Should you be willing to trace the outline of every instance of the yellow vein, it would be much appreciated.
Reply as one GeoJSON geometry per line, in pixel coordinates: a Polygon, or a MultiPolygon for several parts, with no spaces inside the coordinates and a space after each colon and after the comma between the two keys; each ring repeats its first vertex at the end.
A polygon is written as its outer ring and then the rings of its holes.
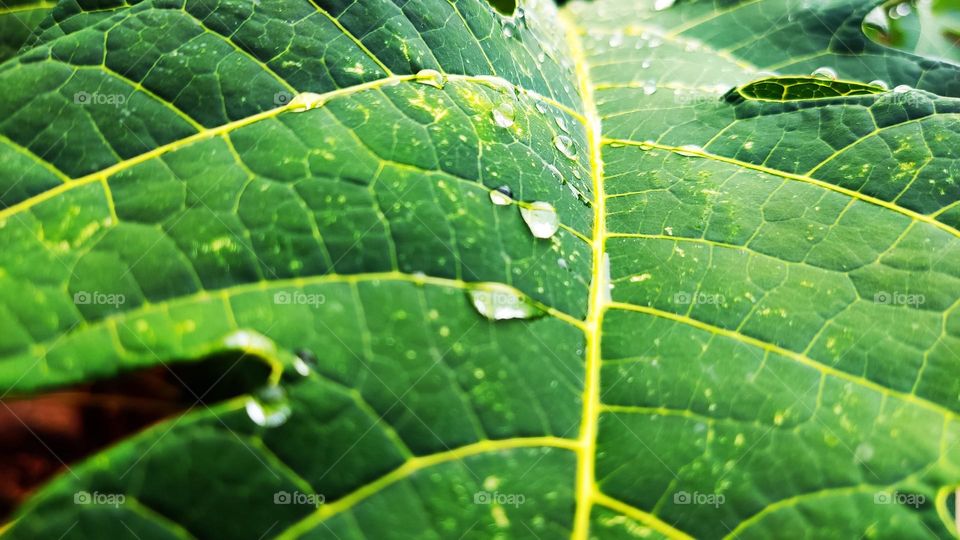
{"type": "Polygon", "coordinates": [[[389,76],[393,76],[393,72],[375,55],[351,32],[335,17],[326,10],[317,4],[315,0],[310,0],[317,11],[321,13],[325,16],[349,39],[360,49],[389,76]]]}
{"type": "Polygon", "coordinates": [[[808,176],[783,171],[715,154],[696,148],[671,146],[650,141],[641,142],[623,139],[604,139],[604,144],[615,144],[658,149],[680,154],[699,157],[765,173],[787,179],[811,184],[871,204],[899,213],[914,220],[928,224],[940,229],[956,237],[960,237],[960,233],[957,229],[930,216],[903,207],[896,204],[808,176]]]}
{"type": "Polygon", "coordinates": [[[395,483],[409,477],[413,474],[427,468],[485,453],[524,448],[550,447],[573,451],[579,451],[576,441],[550,436],[519,438],[496,440],[485,440],[439,453],[411,458],[392,471],[374,481],[360,487],[336,501],[324,505],[280,534],[277,538],[296,538],[306,533],[330,517],[350,509],[370,497],[380,492],[395,483]]]}
{"type": "Polygon", "coordinates": [[[62,171],[43,159],[32,151],[9,138],[4,135],[0,134],[0,143],[6,144],[14,150],[37,164],[55,176],[63,182],[69,182],[70,178],[62,171]]]}
{"type": "Polygon", "coordinates": [[[677,322],[717,335],[729,338],[787,358],[814,369],[824,374],[847,381],[877,392],[882,395],[889,396],[931,411],[949,418],[958,417],[957,413],[943,406],[916,395],[902,392],[885,387],[868,379],[848,373],[813,359],[801,353],[781,347],[739,332],[723,328],[686,316],[649,307],[619,302],[611,302],[609,308],[641,313],[677,322]]]}
{"type": "Polygon", "coordinates": [[[608,299],[609,288],[604,248],[606,230],[602,156],[602,131],[599,113],[596,108],[586,57],[582,46],[579,28],[567,17],[563,17],[567,27],[566,38],[575,66],[581,96],[587,121],[585,125],[590,153],[591,174],[595,196],[594,207],[594,229],[591,241],[593,260],[588,312],[586,320],[586,354],[583,405],[580,427],[579,440],[582,450],[578,456],[577,478],[575,483],[576,505],[572,535],[573,540],[585,540],[589,538],[591,508],[597,491],[595,482],[596,446],[600,408],[601,329],[604,306],[608,299]]]}
{"type": "Polygon", "coordinates": [[[57,4],[57,2],[50,2],[43,1],[16,6],[4,6],[0,7],[0,15],[4,15],[36,10],[41,9],[53,9],[57,4]]]}
{"type": "Polygon", "coordinates": [[[597,492],[594,497],[595,503],[601,505],[633,519],[659,532],[669,538],[681,540],[692,540],[692,537],[680,531],[656,517],[633,506],[613,498],[603,493],[597,492]]]}

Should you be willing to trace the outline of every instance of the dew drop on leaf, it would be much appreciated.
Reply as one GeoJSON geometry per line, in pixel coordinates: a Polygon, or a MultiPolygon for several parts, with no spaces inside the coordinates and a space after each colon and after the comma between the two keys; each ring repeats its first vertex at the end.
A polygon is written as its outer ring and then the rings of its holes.
{"type": "Polygon", "coordinates": [[[528,319],[542,315],[541,311],[510,288],[496,284],[483,284],[478,287],[470,289],[468,293],[473,306],[483,316],[491,320],[528,319]]]}
{"type": "Polygon", "coordinates": [[[565,135],[557,135],[553,141],[555,146],[563,155],[572,160],[577,160],[577,152],[576,147],[571,138],[565,135]]]}
{"type": "Polygon", "coordinates": [[[492,115],[494,123],[501,128],[508,128],[514,125],[515,113],[515,108],[511,102],[504,102],[492,110],[492,115]]]}
{"type": "Polygon", "coordinates": [[[569,129],[564,118],[559,116],[555,117],[555,121],[558,127],[563,131],[567,133],[569,133],[569,129]]]}
{"type": "Polygon", "coordinates": [[[889,86],[885,81],[881,80],[877,79],[879,80],[874,80],[869,83],[871,85],[879,87],[885,90],[889,90],[889,86]]]}
{"type": "Polygon", "coordinates": [[[309,92],[298,93],[290,102],[289,107],[292,111],[302,112],[321,107],[326,103],[327,98],[320,94],[309,92]]]}
{"type": "Polygon", "coordinates": [[[499,206],[503,206],[511,204],[513,202],[512,195],[512,191],[508,186],[504,185],[490,191],[490,199],[492,203],[499,206]]]}
{"type": "Polygon", "coordinates": [[[536,201],[520,208],[522,217],[533,235],[538,238],[549,238],[553,236],[559,228],[559,219],[555,208],[549,203],[541,201],[536,201]]]}
{"type": "Polygon", "coordinates": [[[836,80],[838,77],[836,71],[831,68],[827,67],[821,67],[812,72],[812,77],[828,80],[836,80]]]}
{"type": "Polygon", "coordinates": [[[703,148],[697,145],[683,145],[675,152],[682,156],[688,157],[692,157],[700,155],[703,152],[703,148]]]}
{"type": "Polygon", "coordinates": [[[247,402],[245,408],[248,416],[257,425],[270,428],[282,425],[289,419],[291,412],[284,390],[279,385],[270,385],[256,392],[247,402]]]}
{"type": "Polygon", "coordinates": [[[548,109],[547,108],[546,104],[545,104],[541,101],[537,101],[535,106],[536,106],[537,111],[542,114],[546,113],[548,109]]]}
{"type": "Polygon", "coordinates": [[[446,76],[436,70],[430,69],[423,69],[417,73],[415,78],[416,82],[434,87],[439,89],[443,88],[447,80],[446,76]]]}
{"type": "Polygon", "coordinates": [[[901,94],[906,93],[911,91],[912,89],[913,88],[908,85],[897,85],[893,90],[894,93],[901,94]]]}
{"type": "Polygon", "coordinates": [[[654,11],[662,11],[667,9],[671,7],[675,4],[675,0],[656,0],[654,4],[654,11]]]}

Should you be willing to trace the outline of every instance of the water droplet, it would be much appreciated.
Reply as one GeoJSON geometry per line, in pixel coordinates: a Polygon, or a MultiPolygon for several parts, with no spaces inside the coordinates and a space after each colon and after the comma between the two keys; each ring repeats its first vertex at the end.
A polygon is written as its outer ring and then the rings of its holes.
{"type": "Polygon", "coordinates": [[[536,106],[537,111],[542,114],[546,113],[548,109],[546,105],[541,101],[537,101],[535,106],[536,106]]]}
{"type": "Polygon", "coordinates": [[[893,90],[894,93],[901,94],[906,93],[911,91],[912,89],[913,88],[908,85],[897,85],[893,90]]]}
{"type": "Polygon", "coordinates": [[[889,90],[889,86],[885,81],[881,80],[877,79],[879,80],[874,80],[869,83],[871,85],[879,87],[884,89],[885,90],[889,90]]]}
{"type": "Polygon", "coordinates": [[[692,157],[700,155],[704,151],[703,148],[697,145],[683,145],[675,152],[682,156],[688,157],[692,157]]]}
{"type": "Polygon", "coordinates": [[[557,135],[553,141],[555,146],[563,155],[572,160],[577,160],[577,150],[575,145],[571,138],[565,135],[557,135]]]}
{"type": "Polygon", "coordinates": [[[511,204],[513,201],[512,197],[513,195],[511,188],[508,186],[504,185],[490,191],[490,199],[493,204],[500,206],[505,206],[511,204]]]}
{"type": "Polygon", "coordinates": [[[515,109],[511,102],[504,102],[492,110],[492,115],[494,123],[501,128],[508,128],[514,125],[515,109]]]}
{"type": "Polygon", "coordinates": [[[831,68],[827,67],[818,67],[812,74],[813,77],[822,79],[831,80],[837,80],[838,76],[835,70],[831,68]]]}
{"type": "Polygon", "coordinates": [[[643,91],[645,95],[651,95],[657,92],[657,88],[654,82],[646,82],[643,87],[643,91]]]}
{"type": "Polygon", "coordinates": [[[536,201],[520,208],[522,217],[533,235],[538,238],[549,238],[553,236],[559,228],[559,219],[555,208],[549,203],[541,201],[536,201]]]}
{"type": "Polygon", "coordinates": [[[416,82],[434,87],[439,89],[443,88],[447,80],[446,76],[436,70],[430,69],[423,69],[416,74],[416,82]]]}
{"type": "Polygon", "coordinates": [[[609,40],[609,46],[615,48],[622,46],[624,39],[624,35],[618,31],[617,33],[613,34],[609,40]]]}
{"type": "Polygon", "coordinates": [[[320,94],[309,92],[298,93],[290,102],[289,107],[290,109],[297,112],[302,112],[321,107],[326,103],[327,99],[326,97],[320,94]]]}
{"type": "Polygon", "coordinates": [[[564,118],[560,116],[555,117],[555,122],[559,128],[563,131],[567,133],[569,133],[569,129],[564,118]]]}
{"type": "Polygon", "coordinates": [[[307,349],[299,349],[296,354],[297,357],[294,361],[293,366],[296,372],[302,376],[308,376],[312,370],[311,366],[317,365],[318,362],[316,357],[313,352],[307,349]]]}
{"type": "Polygon", "coordinates": [[[517,99],[516,88],[510,81],[500,77],[485,75],[479,75],[474,77],[475,81],[503,93],[507,94],[514,99],[517,99]]]}
{"type": "Polygon", "coordinates": [[[654,11],[662,11],[667,9],[673,6],[676,0],[656,0],[654,3],[654,11]]]}
{"type": "Polygon", "coordinates": [[[647,69],[651,67],[651,63],[652,64],[650,60],[644,60],[641,64],[641,68],[643,69],[647,69]]]}
{"type": "Polygon", "coordinates": [[[560,268],[566,269],[568,268],[568,264],[565,258],[558,258],[557,263],[560,268]]]}
{"type": "Polygon", "coordinates": [[[503,285],[492,283],[483,283],[471,288],[468,292],[472,304],[481,315],[491,320],[527,319],[542,315],[541,311],[529,302],[526,298],[522,297],[513,289],[503,285]]]}
{"type": "Polygon", "coordinates": [[[283,425],[289,418],[292,413],[284,391],[281,386],[273,385],[264,388],[255,393],[247,402],[245,408],[248,415],[253,422],[260,426],[271,428],[283,425]]]}

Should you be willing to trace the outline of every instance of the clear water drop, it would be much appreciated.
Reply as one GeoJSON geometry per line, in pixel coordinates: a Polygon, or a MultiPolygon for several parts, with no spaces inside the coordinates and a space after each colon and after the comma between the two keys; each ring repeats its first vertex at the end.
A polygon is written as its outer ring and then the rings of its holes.
{"type": "Polygon", "coordinates": [[[493,283],[484,283],[470,289],[468,293],[472,304],[479,313],[488,319],[493,320],[527,319],[542,315],[542,312],[514,290],[506,286],[493,283]]]}
{"type": "Polygon", "coordinates": [[[318,361],[313,352],[307,349],[299,349],[296,354],[297,357],[294,361],[293,366],[296,372],[302,376],[308,376],[312,370],[312,366],[317,365],[318,361]]]}
{"type": "Polygon", "coordinates": [[[537,101],[535,106],[538,112],[542,114],[546,113],[548,109],[546,105],[541,101],[537,101]]]}
{"type": "Polygon", "coordinates": [[[675,4],[675,0],[655,0],[654,5],[654,11],[662,11],[667,9],[671,7],[675,4]]]}
{"type": "Polygon", "coordinates": [[[874,80],[869,83],[871,85],[879,87],[885,90],[889,90],[889,86],[885,81],[881,80],[877,79],[879,80],[874,80]]]}
{"type": "Polygon", "coordinates": [[[577,160],[577,150],[575,145],[571,138],[565,135],[557,135],[553,141],[555,146],[563,155],[572,160],[577,160]]]}
{"type": "Polygon", "coordinates": [[[893,90],[894,93],[901,94],[906,93],[911,91],[912,89],[913,88],[908,85],[897,85],[893,90]]]}
{"type": "Polygon", "coordinates": [[[557,263],[560,268],[566,269],[568,268],[568,264],[565,258],[558,258],[557,263]]]}
{"type": "Polygon", "coordinates": [[[320,94],[309,92],[298,93],[290,102],[289,107],[290,109],[297,112],[302,112],[321,107],[326,103],[327,99],[326,97],[320,94]]]}
{"type": "Polygon", "coordinates": [[[559,128],[563,131],[567,133],[569,133],[569,129],[566,122],[564,118],[560,116],[555,117],[555,122],[559,128]]]}
{"type": "Polygon", "coordinates": [[[508,186],[504,185],[490,191],[490,199],[493,204],[500,206],[505,206],[511,204],[513,201],[513,194],[511,188],[508,186]]]}
{"type": "Polygon", "coordinates": [[[516,87],[509,81],[500,77],[485,75],[479,75],[474,77],[474,80],[479,83],[506,94],[512,98],[517,100],[516,87]]]}
{"type": "Polygon", "coordinates": [[[492,110],[492,115],[494,123],[501,128],[508,128],[514,125],[515,117],[515,108],[511,102],[504,102],[492,110]]]}
{"type": "Polygon", "coordinates": [[[440,89],[442,89],[446,83],[447,77],[438,71],[433,69],[423,69],[418,72],[415,77],[416,82],[434,87],[440,89]]]}
{"type": "Polygon", "coordinates": [[[550,238],[559,230],[559,219],[556,210],[550,203],[541,201],[536,201],[520,208],[521,215],[533,235],[538,238],[550,238]]]}
{"type": "Polygon", "coordinates": [[[829,67],[820,67],[813,71],[812,75],[813,77],[828,80],[835,80],[839,77],[835,70],[829,67]]]}
{"type": "Polygon", "coordinates": [[[656,84],[652,82],[648,82],[644,84],[643,89],[644,94],[650,96],[648,95],[653,95],[657,90],[656,84]]]}
{"type": "Polygon", "coordinates": [[[613,34],[610,38],[608,42],[609,46],[613,48],[617,48],[623,45],[624,41],[624,36],[622,32],[618,32],[613,34]]]}
{"type": "Polygon", "coordinates": [[[245,408],[250,419],[259,426],[271,428],[280,426],[288,420],[292,413],[283,388],[277,385],[271,385],[256,392],[247,402],[245,408]]]}
{"type": "Polygon", "coordinates": [[[700,155],[703,151],[703,148],[697,145],[683,145],[675,152],[682,156],[688,157],[692,157],[700,155]]]}

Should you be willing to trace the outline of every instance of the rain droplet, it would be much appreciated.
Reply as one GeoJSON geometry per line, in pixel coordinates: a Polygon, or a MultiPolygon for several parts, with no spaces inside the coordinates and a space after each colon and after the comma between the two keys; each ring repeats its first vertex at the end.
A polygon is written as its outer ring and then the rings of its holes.
{"type": "Polygon", "coordinates": [[[682,156],[688,157],[692,157],[700,155],[703,151],[703,148],[697,145],[683,145],[675,152],[682,156]]]}
{"type": "Polygon", "coordinates": [[[536,201],[520,208],[522,217],[533,235],[538,238],[549,238],[553,236],[559,228],[559,219],[555,208],[549,203],[541,201],[536,201]]]}
{"type": "Polygon", "coordinates": [[[289,418],[292,413],[284,391],[281,386],[273,385],[264,388],[255,393],[247,402],[245,408],[248,415],[253,422],[260,426],[271,428],[283,425],[289,418]]]}
{"type": "Polygon", "coordinates": [[[320,94],[309,92],[298,93],[290,102],[289,107],[290,109],[297,112],[302,112],[321,107],[326,103],[327,99],[326,97],[320,94]]]}
{"type": "Polygon", "coordinates": [[[881,80],[877,79],[879,80],[874,80],[869,83],[871,85],[879,87],[885,90],[889,90],[889,86],[885,81],[881,80]]]}
{"type": "Polygon", "coordinates": [[[624,35],[618,31],[617,33],[613,34],[609,40],[609,46],[615,48],[622,46],[624,41],[624,35]]]}
{"type": "Polygon", "coordinates": [[[467,291],[474,307],[483,316],[491,320],[528,319],[542,315],[541,311],[512,289],[503,285],[492,283],[484,283],[467,291]]]}
{"type": "Polygon", "coordinates": [[[474,77],[475,81],[501,92],[507,94],[514,99],[517,99],[515,86],[509,81],[500,77],[485,75],[479,75],[474,77]]]}
{"type": "Polygon", "coordinates": [[[542,114],[546,113],[548,109],[546,105],[541,101],[537,101],[535,106],[536,106],[537,111],[542,114]]]}
{"type": "Polygon", "coordinates": [[[662,11],[667,9],[673,6],[676,0],[656,0],[654,4],[654,11],[662,11]]]}
{"type": "Polygon", "coordinates": [[[820,67],[815,70],[812,74],[813,77],[822,79],[831,80],[837,80],[838,76],[835,70],[831,68],[827,67],[820,67]]]}
{"type": "Polygon", "coordinates": [[[557,263],[560,268],[566,269],[568,268],[568,264],[565,258],[558,258],[557,263]]]}
{"type": "Polygon", "coordinates": [[[416,74],[416,82],[434,87],[439,89],[443,88],[448,78],[443,74],[433,69],[423,69],[416,74]]]}
{"type": "Polygon", "coordinates": [[[299,349],[296,354],[297,357],[294,361],[293,366],[296,372],[302,376],[307,376],[310,374],[312,365],[317,365],[318,362],[316,357],[313,352],[307,349],[299,349]]]}
{"type": "Polygon", "coordinates": [[[495,124],[502,128],[508,128],[514,125],[515,109],[512,103],[508,102],[504,102],[492,110],[492,116],[495,124]]]}
{"type": "Polygon", "coordinates": [[[563,155],[572,160],[577,160],[577,150],[575,145],[571,138],[565,135],[557,135],[553,141],[555,146],[563,155]]]}
{"type": "Polygon", "coordinates": [[[490,199],[493,204],[500,206],[505,206],[511,204],[513,201],[512,197],[513,193],[509,186],[504,185],[490,191],[490,199]]]}
{"type": "Polygon", "coordinates": [[[657,92],[657,88],[655,84],[656,83],[650,82],[646,82],[643,87],[643,91],[645,95],[651,95],[657,92]]]}
{"type": "Polygon", "coordinates": [[[558,127],[563,131],[567,133],[569,133],[569,129],[564,118],[559,116],[555,117],[555,121],[558,127]]]}
{"type": "Polygon", "coordinates": [[[893,90],[894,93],[901,94],[906,93],[911,91],[912,89],[913,88],[908,85],[897,85],[893,90]]]}

